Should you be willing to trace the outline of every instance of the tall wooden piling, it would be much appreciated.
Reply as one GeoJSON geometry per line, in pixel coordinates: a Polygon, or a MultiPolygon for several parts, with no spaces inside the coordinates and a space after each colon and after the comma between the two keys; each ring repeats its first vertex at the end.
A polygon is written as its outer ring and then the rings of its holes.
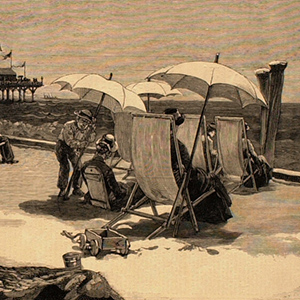
{"type": "Polygon", "coordinates": [[[261,91],[267,100],[269,107],[267,111],[262,110],[261,144],[262,154],[264,155],[272,167],[274,166],[275,154],[275,144],[279,123],[281,111],[282,93],[284,81],[284,71],[287,66],[287,62],[283,61],[274,61],[269,64],[270,70],[257,70],[256,73],[257,78],[258,78],[261,91]]]}
{"type": "MultiPolygon", "coordinates": [[[[270,74],[270,70],[266,68],[262,68],[255,71],[255,74],[258,80],[260,89],[267,103],[268,103],[269,91],[269,82],[270,84],[269,78],[270,74]]],[[[263,106],[261,106],[261,119],[260,117],[261,123],[260,141],[261,151],[259,152],[264,153],[265,151],[265,147],[267,130],[268,114],[268,108],[263,106]]]]}

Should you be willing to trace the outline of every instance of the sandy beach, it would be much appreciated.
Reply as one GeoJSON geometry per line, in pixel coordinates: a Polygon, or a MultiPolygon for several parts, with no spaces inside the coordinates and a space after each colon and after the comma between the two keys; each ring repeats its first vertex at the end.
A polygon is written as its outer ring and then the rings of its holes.
{"type": "MultiPolygon", "coordinates": [[[[89,256],[82,258],[82,268],[100,272],[114,289],[126,300],[133,299],[244,299],[254,300],[271,299],[300,299],[300,239],[299,228],[300,206],[299,185],[288,185],[272,182],[269,186],[261,189],[258,193],[248,195],[236,194],[232,195],[232,211],[235,216],[224,225],[212,225],[200,223],[200,232],[194,233],[189,223],[185,222],[181,225],[178,238],[172,238],[172,232],[165,232],[154,240],[143,240],[154,227],[153,222],[137,217],[128,217],[119,223],[118,230],[129,238],[131,245],[128,257],[123,257],[114,253],[100,253],[97,257],[89,256]]],[[[20,162],[14,165],[0,164],[2,174],[0,181],[0,237],[3,242],[0,251],[0,264],[4,266],[30,266],[63,267],[62,254],[79,249],[70,240],[60,234],[63,229],[74,233],[83,232],[85,228],[99,228],[117,213],[104,211],[95,207],[80,205],[80,199],[74,196],[68,201],[57,205],[56,198],[57,190],[56,185],[58,166],[54,152],[27,148],[13,147],[16,157],[20,162]]],[[[159,212],[165,212],[169,207],[159,206],[159,212]]],[[[83,158],[88,160],[88,154],[83,158]]]]}
{"type": "MultiPolygon", "coordinates": [[[[249,78],[265,95],[271,112],[276,97],[275,113],[281,118],[270,122],[271,128],[278,124],[277,134],[274,138],[274,156],[267,157],[274,169],[280,170],[268,186],[255,193],[240,191],[232,195],[232,218],[222,225],[199,223],[199,232],[195,233],[190,223],[184,220],[180,226],[178,237],[174,238],[170,229],[151,241],[144,238],[158,226],[154,222],[135,216],[128,216],[117,224],[117,230],[128,237],[131,245],[128,256],[124,256],[111,252],[100,252],[97,257],[84,255],[81,260],[83,270],[74,270],[88,275],[75,284],[72,276],[60,287],[57,281],[51,281],[51,285],[63,292],[60,299],[54,296],[54,300],[96,300],[83,290],[94,280],[91,274],[97,272],[105,277],[99,276],[95,290],[115,300],[300,300],[300,104],[300,29],[300,1],[259,0],[247,1],[136,1],[14,1],[4,1],[1,6],[0,49],[2,93],[0,103],[0,134],[10,137],[18,164],[0,164],[0,300],[15,299],[24,292],[23,300],[49,300],[39,293],[53,278],[40,273],[41,269],[50,268],[55,274],[58,268],[66,270],[62,256],[67,252],[80,251],[78,245],[60,234],[64,230],[77,234],[88,228],[98,229],[116,216],[118,212],[106,211],[90,205],[83,205],[81,198],[73,196],[67,201],[57,202],[58,189],[56,185],[59,167],[53,148],[64,123],[74,119],[74,112],[84,109],[96,110],[97,104],[82,100],[88,94],[78,95],[54,82],[63,76],[74,74],[97,74],[126,86],[148,80],[157,70],[189,62],[218,62],[249,78]],[[261,84],[257,70],[270,72],[268,84],[261,84]],[[21,285],[17,273],[21,268],[29,272],[23,278],[28,285],[21,285]],[[43,149],[33,148],[34,143],[25,143],[25,139],[40,140],[43,149]],[[277,63],[286,67],[283,76],[276,77],[277,63]],[[76,291],[83,292],[83,298],[74,297],[76,291]],[[32,287],[38,298],[28,294],[32,287]]],[[[253,143],[257,154],[265,154],[261,134],[265,110],[259,105],[252,105],[242,108],[241,103],[228,101],[232,94],[225,93],[215,100],[213,92],[205,94],[210,99],[205,107],[205,118],[207,123],[215,121],[217,116],[243,117],[251,129],[247,135],[253,143]]],[[[156,95],[143,95],[143,101],[149,104],[149,112],[161,114],[168,107],[178,108],[181,113],[200,115],[203,108],[204,95],[193,93],[188,81],[186,86],[178,87],[182,95],[171,95],[156,99],[156,95]]],[[[96,119],[97,140],[105,133],[114,134],[115,115],[112,110],[102,107],[96,119]]],[[[233,80],[242,84],[238,78],[221,74],[222,85],[233,80]]],[[[169,211],[170,207],[159,205],[157,209],[161,213],[169,211]]],[[[217,75],[214,71],[207,83],[212,84],[217,75]]],[[[117,179],[121,179],[124,173],[116,170],[117,179]]],[[[148,212],[151,207],[142,207],[142,211],[148,212]]],[[[91,158],[89,151],[82,160],[91,158]]],[[[273,146],[269,143],[267,151],[273,146]]],[[[241,96],[239,91],[233,93],[241,96]]]]}

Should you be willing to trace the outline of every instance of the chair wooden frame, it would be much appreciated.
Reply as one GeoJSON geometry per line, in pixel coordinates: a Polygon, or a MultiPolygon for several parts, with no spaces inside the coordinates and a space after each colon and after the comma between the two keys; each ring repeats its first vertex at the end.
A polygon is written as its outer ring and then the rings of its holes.
{"type": "Polygon", "coordinates": [[[215,116],[216,125],[218,152],[219,161],[221,165],[224,175],[228,178],[232,177],[239,178],[238,182],[229,192],[233,192],[239,188],[245,182],[251,178],[254,188],[257,192],[257,188],[251,162],[251,157],[247,142],[246,147],[247,159],[244,159],[243,148],[243,139],[247,140],[247,134],[245,129],[245,125],[243,117],[225,117],[215,116]],[[250,174],[246,177],[245,177],[247,165],[249,166],[250,174]],[[230,146],[235,149],[230,153],[230,146]]]}
{"type": "Polygon", "coordinates": [[[132,140],[132,159],[136,180],[134,187],[126,205],[116,217],[102,227],[107,228],[111,228],[127,214],[131,214],[151,219],[159,223],[159,227],[146,237],[149,239],[153,238],[174,224],[173,236],[177,235],[182,215],[189,212],[193,228],[197,233],[199,230],[198,225],[193,208],[215,190],[208,191],[192,202],[189,196],[189,193],[185,183],[187,176],[181,168],[180,172],[183,179],[180,187],[177,186],[171,165],[170,143],[172,138],[175,144],[176,154],[179,165],[181,167],[181,161],[178,144],[176,136],[176,127],[173,117],[168,115],[148,114],[132,114],[133,121],[132,140]],[[167,216],[159,215],[156,207],[156,203],[165,204],[171,204],[171,208],[167,216]],[[133,205],[133,198],[139,186],[143,191],[145,196],[133,205]],[[152,210],[152,214],[139,211],[136,210],[146,203],[150,204],[152,210]],[[183,209],[175,209],[181,207],[182,205],[183,209]]]}

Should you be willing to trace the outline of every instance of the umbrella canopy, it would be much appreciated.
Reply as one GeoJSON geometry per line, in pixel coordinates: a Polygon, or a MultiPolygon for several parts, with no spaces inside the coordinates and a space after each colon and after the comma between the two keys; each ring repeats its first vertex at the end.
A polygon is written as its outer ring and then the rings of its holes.
{"type": "Polygon", "coordinates": [[[257,87],[246,77],[234,70],[224,65],[218,63],[202,62],[188,62],[161,69],[149,75],[148,79],[162,80],[168,82],[172,88],[183,88],[194,92],[205,98],[207,97],[209,91],[209,98],[225,98],[240,104],[242,108],[251,104],[256,104],[267,107],[267,104],[263,96],[257,87]]]}
{"type": "Polygon", "coordinates": [[[127,86],[125,87],[130,90],[131,90],[140,96],[148,96],[153,97],[158,99],[165,96],[176,95],[180,95],[182,94],[179,90],[175,89],[171,89],[170,85],[165,82],[157,81],[141,81],[143,82],[134,83],[127,86]]]}
{"type": "Polygon", "coordinates": [[[79,77],[83,74],[74,74],[72,75],[68,75],[57,79],[52,83],[57,83],[63,86],[71,86],[71,90],[77,94],[78,94],[82,101],[83,100],[99,103],[99,102],[104,92],[105,96],[101,105],[107,108],[113,112],[120,112],[124,110],[129,111],[140,111],[145,112],[146,110],[144,103],[140,97],[135,93],[127,89],[121,84],[115,81],[109,80],[98,74],[84,74],[80,79],[79,77]],[[76,82],[74,82],[75,78],[79,78],[76,82]],[[71,79],[73,81],[67,81],[71,79]]]}
{"type": "Polygon", "coordinates": [[[176,95],[181,95],[180,91],[176,89],[172,90],[171,89],[170,85],[165,82],[155,81],[143,81],[137,83],[131,84],[126,87],[127,88],[142,97],[147,96],[148,103],[147,104],[147,111],[150,111],[150,97],[152,97],[158,99],[165,96],[176,95]]]}
{"type": "Polygon", "coordinates": [[[81,79],[88,74],[84,73],[78,73],[76,74],[72,74],[64,76],[61,77],[57,79],[53,82],[52,83],[58,84],[61,86],[61,90],[66,90],[64,89],[71,90],[76,82],[81,79]]]}

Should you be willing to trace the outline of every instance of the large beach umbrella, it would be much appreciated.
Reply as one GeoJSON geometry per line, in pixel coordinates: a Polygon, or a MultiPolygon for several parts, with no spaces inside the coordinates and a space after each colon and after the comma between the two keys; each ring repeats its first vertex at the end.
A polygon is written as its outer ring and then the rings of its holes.
{"type": "Polygon", "coordinates": [[[103,94],[105,94],[102,105],[110,110],[114,113],[124,111],[139,111],[145,112],[146,110],[145,106],[141,98],[135,93],[127,89],[121,84],[113,80],[109,80],[98,74],[73,74],[61,77],[57,79],[52,83],[60,84],[64,88],[68,88],[72,91],[79,95],[80,99],[96,103],[100,103],[99,102],[103,94]]]}
{"type": "Polygon", "coordinates": [[[58,84],[61,86],[61,90],[72,90],[73,87],[76,82],[81,79],[85,76],[89,75],[85,73],[77,73],[75,74],[71,74],[63,76],[57,79],[53,82],[52,83],[58,84]]]}
{"type": "Polygon", "coordinates": [[[151,79],[162,80],[168,83],[173,88],[180,88],[187,89],[196,93],[205,98],[223,98],[228,99],[240,104],[242,108],[251,104],[256,104],[267,107],[267,104],[263,96],[257,87],[247,78],[238,72],[224,65],[218,63],[204,62],[191,62],[183,63],[173,66],[161,69],[149,75],[148,78],[151,79]]]}
{"type": "Polygon", "coordinates": [[[163,81],[151,81],[147,80],[149,81],[143,81],[126,86],[127,89],[131,90],[137,94],[142,97],[147,97],[147,111],[150,111],[150,97],[152,97],[158,99],[162,97],[174,95],[180,95],[182,94],[179,90],[175,89],[171,89],[170,85],[163,81]]]}
{"type": "Polygon", "coordinates": [[[241,74],[234,70],[224,65],[214,62],[188,62],[161,69],[149,75],[147,79],[153,79],[166,81],[173,88],[184,88],[199,94],[205,99],[200,116],[197,129],[193,147],[191,153],[190,161],[182,179],[185,184],[184,188],[187,187],[190,177],[193,159],[195,154],[200,134],[200,130],[207,103],[210,98],[225,98],[238,103],[243,107],[252,104],[258,104],[267,107],[267,104],[263,96],[256,86],[251,81],[241,74]]]}
{"type": "MultiPolygon", "coordinates": [[[[58,78],[51,83],[61,85],[62,89],[68,89],[78,94],[81,100],[85,100],[97,103],[97,108],[94,114],[94,118],[98,115],[100,108],[103,106],[115,113],[120,112],[125,110],[129,111],[140,111],[145,112],[146,110],[144,103],[140,97],[132,91],[128,90],[120,83],[111,80],[112,73],[109,80],[98,74],[71,74],[58,78]]],[[[75,172],[74,171],[68,184],[66,191],[66,195],[68,196],[75,172]]],[[[85,146],[79,154],[74,170],[76,168],[85,150],[85,146]]]]}

